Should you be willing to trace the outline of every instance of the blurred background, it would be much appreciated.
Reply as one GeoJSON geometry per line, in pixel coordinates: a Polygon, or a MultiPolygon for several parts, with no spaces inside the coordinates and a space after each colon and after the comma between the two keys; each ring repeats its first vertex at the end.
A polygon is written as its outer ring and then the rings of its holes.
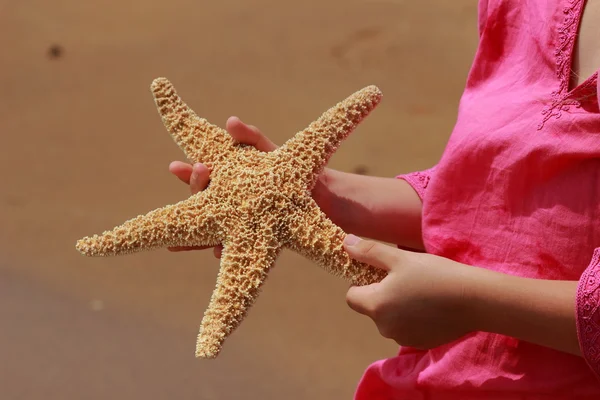
{"type": "Polygon", "coordinates": [[[257,126],[279,145],[331,106],[365,85],[376,84],[384,91],[384,100],[332,157],[329,167],[372,175],[388,176],[432,166],[439,158],[455,121],[457,106],[477,42],[476,1],[330,0],[279,1],[135,0],[77,1],[73,0],[0,0],[0,345],[0,399],[325,399],[350,399],[363,370],[374,360],[395,355],[397,345],[380,337],[371,321],[352,312],[344,303],[347,285],[291,251],[284,252],[258,301],[216,361],[193,358],[197,329],[215,283],[219,263],[210,252],[170,253],[166,250],[108,259],[88,259],[75,252],[76,239],[108,229],[136,215],[188,196],[188,188],[168,173],[168,163],[184,158],[162,125],[149,90],[150,81],[162,75],[170,79],[186,102],[201,116],[223,127],[230,114],[257,126]]]}

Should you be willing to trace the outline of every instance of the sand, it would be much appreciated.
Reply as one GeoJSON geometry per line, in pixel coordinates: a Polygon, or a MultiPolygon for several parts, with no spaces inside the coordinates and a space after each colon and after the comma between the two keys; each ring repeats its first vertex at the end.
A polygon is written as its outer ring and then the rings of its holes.
{"type": "Polygon", "coordinates": [[[111,227],[139,213],[187,197],[187,188],[168,173],[168,163],[183,156],[160,123],[148,87],[156,76],[168,76],[187,102],[202,116],[221,125],[232,114],[258,126],[280,144],[336,102],[364,86],[376,83],[384,92],[384,101],[342,146],[330,163],[331,168],[387,176],[431,166],[440,157],[455,120],[458,101],[477,42],[476,1],[310,1],[293,3],[270,0],[197,2],[177,0],[150,2],[140,0],[91,2],[68,0],[16,2],[0,1],[0,180],[0,386],[3,399],[222,399],[253,398],[317,399],[350,398],[360,375],[369,362],[396,353],[396,345],[380,337],[371,321],[351,311],[344,302],[347,285],[294,253],[284,252],[244,325],[230,338],[218,360],[194,359],[195,336],[217,274],[218,262],[209,251],[173,254],[165,251],[108,259],[85,259],[74,250],[75,239],[111,227]]]}

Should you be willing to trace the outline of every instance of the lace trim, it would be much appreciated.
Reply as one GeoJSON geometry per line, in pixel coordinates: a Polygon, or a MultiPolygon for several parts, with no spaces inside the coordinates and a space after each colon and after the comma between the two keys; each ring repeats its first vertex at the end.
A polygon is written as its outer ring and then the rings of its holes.
{"type": "Polygon", "coordinates": [[[429,184],[434,167],[428,170],[422,171],[414,172],[407,174],[397,176],[398,179],[403,179],[409,183],[414,189],[417,193],[422,201],[424,200],[425,192],[429,184]]]}
{"type": "Polygon", "coordinates": [[[563,12],[565,16],[562,26],[558,29],[558,42],[555,50],[556,62],[556,74],[559,80],[559,88],[551,93],[552,98],[552,102],[542,110],[543,120],[538,126],[538,130],[542,129],[546,121],[553,117],[560,118],[563,111],[569,110],[570,106],[580,107],[581,103],[579,100],[566,98],[565,94],[568,90],[573,50],[581,16],[585,0],[568,0],[568,5],[564,7],[563,12]]]}
{"type": "Polygon", "coordinates": [[[585,360],[599,379],[600,377],[600,314],[598,311],[600,308],[600,248],[595,250],[590,265],[584,272],[581,277],[578,285],[576,302],[577,306],[577,332],[581,350],[585,360]]]}

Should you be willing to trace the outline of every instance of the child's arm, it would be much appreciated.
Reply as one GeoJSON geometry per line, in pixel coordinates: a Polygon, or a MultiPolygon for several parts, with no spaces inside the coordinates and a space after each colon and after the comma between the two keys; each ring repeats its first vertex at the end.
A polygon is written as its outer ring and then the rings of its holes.
{"type": "Polygon", "coordinates": [[[577,355],[581,355],[577,332],[576,305],[577,281],[560,281],[523,278],[478,268],[472,270],[472,291],[473,299],[469,308],[474,321],[479,330],[502,334],[577,355]]]}
{"type": "Polygon", "coordinates": [[[348,237],[346,241],[346,249],[353,258],[387,271],[388,275],[380,283],[359,287],[353,287],[348,291],[347,300],[351,308],[372,318],[382,335],[396,341],[399,345],[427,349],[449,343],[471,332],[481,331],[501,334],[576,355],[583,355],[595,371],[600,374],[600,363],[596,359],[596,346],[600,345],[598,324],[600,315],[595,315],[599,305],[600,282],[596,283],[595,276],[600,270],[600,250],[580,281],[563,281],[543,280],[518,277],[460,263],[430,254],[403,251],[380,243],[348,237]]]}
{"type": "Polygon", "coordinates": [[[423,250],[423,243],[421,235],[421,224],[422,202],[412,186],[404,180],[393,178],[370,177],[326,169],[320,178],[313,192],[314,197],[321,208],[333,222],[340,226],[346,232],[418,250],[423,250]]]}

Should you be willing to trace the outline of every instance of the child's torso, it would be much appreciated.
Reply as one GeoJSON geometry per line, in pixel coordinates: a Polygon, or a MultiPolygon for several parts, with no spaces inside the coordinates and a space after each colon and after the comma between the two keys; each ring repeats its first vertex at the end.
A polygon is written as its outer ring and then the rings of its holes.
{"type": "MultiPolygon", "coordinates": [[[[423,236],[427,251],[465,263],[516,275],[544,279],[578,280],[588,265],[595,247],[600,247],[600,114],[598,109],[596,68],[591,68],[595,55],[580,58],[579,70],[590,75],[570,87],[573,51],[584,4],[584,0],[482,0],[480,4],[480,43],[460,105],[457,122],[446,149],[429,183],[423,206],[423,236]]],[[[476,333],[451,344],[426,352],[403,348],[398,357],[372,366],[363,379],[366,389],[370,372],[379,371],[375,392],[409,399],[450,399],[454,392],[461,399],[500,397],[504,399],[581,398],[600,398],[600,386],[582,358],[494,334],[476,333]]],[[[600,6],[595,5],[594,10],[600,19],[600,6]]],[[[587,36],[581,46],[592,40],[587,36]]]]}

